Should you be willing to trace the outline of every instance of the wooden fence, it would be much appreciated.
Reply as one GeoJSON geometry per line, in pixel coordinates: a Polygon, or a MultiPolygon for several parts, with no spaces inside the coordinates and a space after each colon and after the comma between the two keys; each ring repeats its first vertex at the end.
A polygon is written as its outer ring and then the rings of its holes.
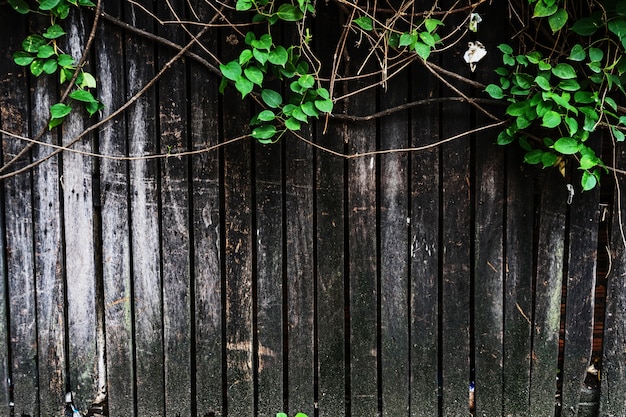
{"type": "MultiPolygon", "coordinates": [[[[301,137],[329,150],[351,156],[377,149],[424,147],[421,151],[372,154],[347,159],[289,135],[273,146],[262,146],[248,138],[224,144],[247,133],[252,107],[230,87],[223,96],[218,93],[219,78],[197,59],[175,60],[152,87],[112,121],[92,130],[63,153],[52,147],[28,143],[5,132],[32,138],[47,125],[48,106],[59,99],[55,79],[33,78],[12,63],[11,54],[38,22],[15,15],[7,4],[0,4],[2,169],[0,175],[22,170],[1,180],[0,415],[61,416],[67,392],[83,413],[96,402],[111,416],[273,416],[277,411],[304,412],[311,416],[463,416],[473,411],[476,416],[533,416],[626,415],[626,268],[622,215],[626,182],[621,174],[604,176],[601,190],[579,193],[578,174],[568,167],[565,178],[555,169],[542,171],[521,163],[520,149],[494,146],[497,129],[485,130],[436,146],[428,146],[486,123],[464,103],[451,101],[419,106],[420,100],[449,94],[421,65],[390,81],[386,91],[371,90],[342,102],[332,118],[302,128],[301,137]],[[407,103],[405,110],[374,119],[366,116],[407,103]]],[[[102,120],[140,91],[179,51],[119,24],[111,16],[183,46],[188,40],[178,26],[157,25],[146,9],[166,17],[166,3],[106,1],[89,64],[105,107],[102,120]]],[[[66,145],[94,122],[78,113],[40,139],[47,144],[66,145]]],[[[94,20],[91,13],[69,17],[67,52],[79,57],[94,20]]],[[[228,29],[219,29],[203,39],[203,44],[227,57],[237,53],[228,29]]],[[[317,32],[333,38],[334,6],[318,1],[317,32]]],[[[476,77],[489,75],[499,59],[489,54],[476,77]]],[[[486,24],[501,27],[505,10],[493,9],[486,24]]],[[[625,147],[619,147],[613,166],[626,169],[625,147]]],[[[316,46],[321,56],[332,56],[333,50],[321,40],[316,46]]],[[[442,65],[453,66],[462,51],[455,50],[442,65]]],[[[208,13],[206,3],[193,1],[196,13],[208,13]]],[[[604,159],[613,162],[610,145],[604,159]]],[[[495,51],[496,38],[485,45],[495,51]]]]}

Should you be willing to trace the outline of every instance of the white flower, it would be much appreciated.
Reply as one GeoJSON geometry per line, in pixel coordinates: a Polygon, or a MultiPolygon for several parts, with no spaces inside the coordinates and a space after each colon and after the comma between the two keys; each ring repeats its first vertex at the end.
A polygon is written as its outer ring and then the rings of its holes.
{"type": "Polygon", "coordinates": [[[476,63],[482,59],[487,53],[485,48],[482,43],[477,41],[477,42],[468,42],[468,48],[464,55],[464,61],[470,65],[470,69],[473,73],[476,67],[476,63]]]}

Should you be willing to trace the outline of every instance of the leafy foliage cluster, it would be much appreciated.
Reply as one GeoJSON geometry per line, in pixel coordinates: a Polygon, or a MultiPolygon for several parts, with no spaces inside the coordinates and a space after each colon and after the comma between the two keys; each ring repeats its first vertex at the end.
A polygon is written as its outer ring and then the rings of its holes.
{"type": "MultiPolygon", "coordinates": [[[[29,67],[31,74],[36,77],[46,74],[51,75],[58,72],[60,85],[74,80],[75,89],[68,96],[73,100],[82,104],[91,117],[103,108],[102,104],[93,94],[91,90],[96,88],[96,80],[92,74],[77,66],[77,61],[70,55],[62,52],[58,40],[67,34],[58,22],[67,18],[70,12],[71,6],[80,7],[95,7],[94,3],[89,0],[38,0],[36,9],[32,9],[25,0],[9,0],[9,4],[18,12],[22,14],[27,14],[32,12],[49,16],[51,23],[42,33],[28,35],[22,42],[22,50],[13,53],[14,62],[19,66],[29,67]]],[[[50,129],[60,125],[63,121],[72,111],[71,105],[60,102],[50,106],[50,120],[48,125],[50,129]]]]}
{"type": "Polygon", "coordinates": [[[626,116],[620,115],[619,98],[625,94],[626,70],[626,0],[604,0],[580,6],[561,0],[530,0],[533,7],[532,18],[539,29],[550,29],[536,35],[526,51],[516,52],[507,43],[499,46],[504,66],[496,68],[500,83],[487,85],[486,91],[492,98],[507,101],[506,115],[511,116],[511,124],[498,135],[498,144],[505,145],[517,141],[525,151],[525,161],[531,164],[541,164],[545,167],[558,166],[562,169],[566,160],[573,161],[582,172],[581,186],[583,190],[590,190],[598,184],[601,172],[607,168],[588,139],[602,126],[615,141],[621,142],[625,139],[626,116]]]}

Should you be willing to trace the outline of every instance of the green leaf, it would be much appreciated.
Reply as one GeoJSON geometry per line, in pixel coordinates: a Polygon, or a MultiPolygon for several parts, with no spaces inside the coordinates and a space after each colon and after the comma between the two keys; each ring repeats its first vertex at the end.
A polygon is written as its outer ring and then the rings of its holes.
{"type": "Polygon", "coordinates": [[[522,130],[530,126],[532,122],[525,117],[523,116],[518,116],[515,121],[515,123],[516,127],[520,130],[522,130]]]}
{"type": "Polygon", "coordinates": [[[259,113],[257,117],[259,121],[268,122],[274,120],[276,116],[274,112],[270,110],[264,110],[259,113]]]}
{"type": "Polygon", "coordinates": [[[590,47],[588,53],[589,51],[589,58],[592,62],[596,62],[598,63],[602,61],[604,54],[602,50],[598,48],[590,47]]]}
{"type": "Polygon", "coordinates": [[[519,102],[515,102],[508,106],[505,113],[511,116],[520,116],[525,114],[529,107],[529,103],[525,101],[521,101],[519,102]]]}
{"type": "Polygon", "coordinates": [[[544,152],[544,151],[539,149],[535,149],[526,153],[524,157],[524,161],[527,163],[532,165],[541,163],[544,152]]]}
{"type": "Polygon", "coordinates": [[[552,147],[558,152],[565,155],[569,155],[576,154],[579,150],[578,148],[579,142],[575,139],[571,137],[562,137],[556,141],[552,147]]]}
{"type": "Polygon", "coordinates": [[[242,71],[241,67],[237,61],[231,61],[226,64],[220,64],[219,68],[223,76],[231,81],[235,81],[241,77],[242,71]]]}
{"type": "Polygon", "coordinates": [[[558,113],[554,111],[548,111],[543,115],[542,120],[542,124],[541,126],[548,128],[552,128],[556,127],[561,123],[562,119],[561,115],[558,113]]]}
{"type": "Polygon", "coordinates": [[[60,0],[41,0],[39,6],[39,10],[46,11],[52,10],[54,8],[60,3],[60,0]]]}
{"type": "Polygon", "coordinates": [[[39,48],[43,45],[47,43],[47,40],[42,36],[37,34],[33,34],[26,37],[22,43],[22,49],[27,52],[33,53],[37,53],[39,48]]]}
{"type": "Polygon", "coordinates": [[[240,76],[235,82],[235,87],[241,94],[244,99],[253,89],[254,88],[254,84],[246,78],[242,76],[240,76]]]}
{"type": "Polygon", "coordinates": [[[568,128],[568,131],[570,135],[571,136],[575,135],[578,131],[578,122],[575,118],[571,117],[566,117],[564,120],[568,128]]]}
{"type": "Polygon", "coordinates": [[[13,59],[16,64],[20,66],[28,66],[32,63],[35,58],[29,53],[24,51],[18,51],[13,54],[13,59]]]}
{"type": "Polygon", "coordinates": [[[302,111],[301,107],[296,107],[291,114],[294,118],[301,122],[306,123],[308,122],[308,116],[302,111]]]}
{"type": "Polygon", "coordinates": [[[269,57],[269,52],[254,48],[253,51],[253,55],[256,60],[262,65],[264,65],[267,61],[269,57]]]}
{"type": "Polygon", "coordinates": [[[78,4],[79,6],[90,7],[96,7],[96,4],[89,0],[78,0],[78,4]]]}
{"type": "Polygon", "coordinates": [[[500,44],[499,46],[498,44],[498,49],[504,54],[510,55],[513,54],[513,48],[507,44],[500,44]]]}
{"type": "Polygon", "coordinates": [[[236,10],[239,11],[246,11],[250,10],[253,6],[253,4],[251,0],[237,0],[236,5],[236,10]]]}
{"type": "Polygon", "coordinates": [[[310,74],[305,74],[300,76],[298,80],[298,84],[304,89],[312,88],[314,86],[315,82],[315,78],[310,74]]]}
{"type": "Polygon", "coordinates": [[[565,91],[577,91],[581,88],[579,84],[576,80],[570,79],[569,80],[565,80],[561,81],[558,85],[558,87],[565,91]]]}
{"type": "Polygon", "coordinates": [[[257,67],[251,66],[244,69],[244,73],[248,80],[257,85],[262,86],[264,76],[263,72],[257,67]]]}
{"type": "Polygon", "coordinates": [[[430,47],[434,47],[436,43],[436,40],[433,35],[427,32],[419,32],[419,37],[423,43],[424,43],[430,47]]]}
{"type": "Polygon", "coordinates": [[[570,29],[571,30],[579,35],[584,36],[589,36],[595,33],[602,24],[601,18],[596,15],[579,19],[578,19],[570,29]]]}
{"type": "Polygon", "coordinates": [[[263,34],[258,40],[252,40],[250,44],[253,48],[258,49],[264,50],[269,52],[272,46],[272,39],[271,35],[267,34],[263,34]]]}
{"type": "Polygon", "coordinates": [[[69,14],[70,8],[70,7],[69,3],[61,2],[52,10],[52,14],[58,18],[62,20],[67,18],[69,14]]]}
{"type": "Polygon", "coordinates": [[[94,77],[90,73],[82,71],[82,79],[79,85],[82,88],[96,88],[96,81],[94,77]]]}
{"type": "Polygon", "coordinates": [[[311,117],[317,117],[319,116],[319,112],[317,108],[315,106],[314,102],[308,101],[303,103],[300,106],[300,108],[305,115],[311,117]]]}
{"type": "Polygon", "coordinates": [[[505,96],[504,95],[502,88],[494,84],[489,84],[485,89],[486,92],[494,99],[501,99],[505,96]]]}
{"type": "Polygon", "coordinates": [[[43,37],[47,39],[56,39],[66,34],[66,33],[62,28],[62,27],[57,24],[55,24],[49,27],[48,27],[45,33],[43,33],[43,37]]]}
{"type": "Polygon", "coordinates": [[[282,96],[277,92],[273,90],[269,89],[263,89],[261,92],[261,97],[264,103],[268,105],[271,108],[278,108],[282,103],[282,96]]]}
{"type": "Polygon", "coordinates": [[[71,106],[62,103],[58,103],[51,106],[50,109],[51,116],[54,118],[63,118],[68,115],[71,111],[71,106]]]}
{"type": "Polygon", "coordinates": [[[500,145],[507,145],[511,143],[515,140],[515,137],[507,133],[506,131],[501,131],[503,132],[500,132],[497,138],[497,144],[500,145]]]}
{"type": "Polygon", "coordinates": [[[557,12],[558,6],[556,3],[550,4],[546,4],[544,1],[540,0],[536,3],[534,11],[533,17],[547,17],[553,15],[557,12]]]}
{"type": "Polygon", "coordinates": [[[599,119],[599,115],[594,108],[588,107],[580,107],[580,111],[585,115],[583,130],[590,132],[595,130],[595,126],[599,119]]]}
{"type": "Polygon", "coordinates": [[[621,142],[626,138],[625,134],[619,129],[615,126],[611,126],[611,130],[614,136],[616,141],[621,142]]]}
{"type": "Polygon", "coordinates": [[[88,112],[90,116],[92,116],[100,110],[104,108],[104,105],[99,101],[97,100],[93,102],[86,102],[85,104],[85,108],[88,112]]]}
{"type": "Polygon", "coordinates": [[[46,44],[42,45],[38,48],[37,57],[40,58],[44,58],[42,59],[48,58],[54,55],[55,54],[55,50],[54,49],[51,45],[46,44]]]}
{"type": "Polygon", "coordinates": [[[431,47],[422,42],[417,41],[415,44],[414,48],[416,52],[422,59],[427,60],[430,55],[431,51],[431,47]]]}
{"type": "Polygon", "coordinates": [[[276,48],[269,52],[268,57],[269,62],[275,65],[283,66],[287,63],[288,59],[288,54],[286,50],[283,46],[279,45],[276,48]]]}
{"type": "Polygon", "coordinates": [[[40,76],[43,72],[43,60],[39,59],[35,59],[30,65],[30,70],[32,74],[36,77],[40,76]]]}
{"type": "Polygon", "coordinates": [[[550,15],[548,19],[549,25],[553,33],[559,31],[566,23],[568,19],[568,14],[563,8],[559,8],[554,14],[550,15]]]}
{"type": "Polygon", "coordinates": [[[586,52],[584,48],[579,44],[576,44],[572,49],[568,58],[570,60],[579,62],[585,60],[586,56],[586,52]]]}
{"type": "Polygon", "coordinates": [[[285,125],[289,130],[296,131],[301,129],[301,125],[300,121],[299,121],[293,117],[291,117],[286,120],[285,121],[285,125]]]}
{"type": "Polygon", "coordinates": [[[30,10],[28,4],[23,0],[8,0],[9,5],[16,11],[21,14],[25,14],[29,13],[30,10]]]}
{"type": "Polygon", "coordinates": [[[542,89],[546,91],[550,91],[551,87],[550,83],[546,77],[542,75],[537,75],[539,76],[535,77],[534,82],[542,89]]]}
{"type": "Polygon", "coordinates": [[[597,100],[597,93],[593,93],[589,91],[579,91],[574,94],[574,99],[576,103],[585,104],[595,103],[597,100]]]}
{"type": "Polygon", "coordinates": [[[290,4],[282,4],[278,9],[275,14],[282,20],[287,21],[300,21],[304,16],[301,10],[294,6],[290,4]]]}
{"type": "Polygon", "coordinates": [[[240,66],[244,65],[249,62],[252,58],[253,57],[253,53],[251,49],[244,49],[240,54],[238,60],[238,64],[239,62],[240,66]]]}
{"type": "Polygon", "coordinates": [[[541,163],[542,163],[544,168],[551,167],[549,166],[554,166],[558,159],[557,155],[555,153],[551,152],[544,152],[542,155],[541,159],[541,163]]]}
{"type": "Polygon", "coordinates": [[[607,25],[608,29],[613,33],[620,39],[626,36],[626,21],[622,18],[618,19],[617,19],[609,21],[607,25]]]}
{"type": "Polygon", "coordinates": [[[74,65],[74,61],[73,57],[67,54],[58,55],[57,60],[59,66],[66,68],[71,67],[74,65]]]}
{"type": "Polygon", "coordinates": [[[593,189],[597,184],[597,180],[596,176],[588,171],[584,171],[582,176],[581,183],[581,184],[583,191],[587,191],[593,189]]]}
{"type": "Polygon", "coordinates": [[[366,31],[370,31],[373,30],[373,21],[371,17],[367,16],[361,16],[353,21],[354,23],[362,29],[366,31]]]}
{"type": "Polygon", "coordinates": [[[69,97],[75,100],[83,102],[97,102],[97,101],[92,94],[92,93],[86,90],[75,90],[69,94],[69,97]]]}
{"type": "Polygon", "coordinates": [[[587,170],[592,168],[598,165],[599,160],[595,155],[591,154],[583,154],[580,159],[580,160],[579,164],[581,169],[587,170]]]}
{"type": "Polygon", "coordinates": [[[436,19],[429,18],[424,20],[424,25],[426,29],[429,33],[431,33],[439,26],[440,26],[444,25],[442,21],[437,19],[436,19]]]}
{"type": "Polygon", "coordinates": [[[330,99],[326,99],[322,100],[315,100],[314,103],[315,107],[320,111],[324,113],[331,113],[333,108],[333,101],[330,99]]]}
{"type": "Polygon", "coordinates": [[[408,46],[412,45],[416,42],[417,38],[417,34],[413,32],[411,33],[404,33],[400,35],[399,44],[399,46],[408,46]]]}
{"type": "Polygon", "coordinates": [[[556,76],[562,79],[573,79],[577,77],[575,69],[570,64],[564,63],[560,63],[552,68],[552,73],[556,76]]]}
{"type": "Polygon", "coordinates": [[[48,59],[43,63],[42,68],[44,73],[48,74],[52,74],[56,72],[58,68],[58,64],[56,60],[57,59],[48,59]]]}
{"type": "Polygon", "coordinates": [[[252,130],[251,135],[253,138],[261,140],[265,139],[269,139],[273,137],[276,133],[276,128],[274,125],[268,124],[266,125],[258,126],[252,130]]]}

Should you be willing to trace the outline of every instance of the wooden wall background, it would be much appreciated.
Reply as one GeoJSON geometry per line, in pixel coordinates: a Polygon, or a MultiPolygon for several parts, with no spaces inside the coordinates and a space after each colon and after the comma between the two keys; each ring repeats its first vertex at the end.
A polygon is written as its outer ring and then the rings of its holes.
{"type": "MultiPolygon", "coordinates": [[[[468,416],[471,385],[477,416],[512,416],[593,415],[594,400],[586,404],[586,369],[594,361],[601,370],[600,416],[626,416],[626,261],[622,234],[625,176],[605,176],[602,190],[579,193],[577,172],[542,171],[522,164],[519,149],[494,146],[496,130],[487,130],[425,150],[341,158],[290,136],[269,147],[247,139],[184,157],[146,158],[142,156],[201,150],[244,135],[253,108],[230,87],[224,96],[218,94],[219,78],[200,61],[188,57],[174,62],[152,87],[115,120],[90,132],[71,149],[3,180],[0,195],[1,240],[0,327],[0,415],[61,416],[66,392],[74,392],[74,402],[83,412],[105,392],[110,416],[270,416],[279,411],[304,412],[312,416],[468,416]],[[566,183],[573,183],[577,190],[569,205],[566,183]]],[[[455,102],[417,106],[376,119],[367,115],[402,104],[451,94],[422,67],[418,66],[389,82],[387,91],[373,89],[338,104],[335,117],[304,127],[302,137],[343,154],[429,145],[485,123],[468,105],[455,102]]],[[[88,67],[96,75],[106,117],[144,87],[178,51],[102,17],[88,67]]],[[[12,63],[11,54],[39,20],[24,20],[0,3],[0,65],[1,129],[31,138],[47,124],[48,106],[59,99],[55,79],[34,79],[12,63]]],[[[183,46],[189,37],[175,25],[159,25],[145,10],[170,20],[166,2],[105,1],[104,13],[183,46]]],[[[11,163],[28,142],[2,135],[2,175],[52,154],[56,149],[37,144],[11,163]]],[[[321,57],[331,57],[340,27],[333,3],[318,2],[316,47],[321,57]]],[[[94,14],[71,15],[66,50],[79,57],[92,25],[94,14]]],[[[64,126],[43,135],[42,142],[64,145],[95,121],[74,113],[64,126]]],[[[228,28],[212,30],[201,41],[225,60],[238,53],[228,28]]],[[[207,20],[213,13],[204,1],[170,1],[184,16],[189,4],[207,20]]],[[[487,26],[503,27],[504,8],[494,5],[484,16],[487,26]]],[[[485,81],[498,63],[495,52],[484,60],[474,77],[485,81]]],[[[461,60],[462,44],[443,58],[448,68],[461,60]]],[[[614,166],[626,169],[625,147],[618,148],[614,166]]],[[[487,36],[483,43],[495,51],[496,36],[487,36]]],[[[365,53],[350,45],[351,54],[365,53]]]]}

